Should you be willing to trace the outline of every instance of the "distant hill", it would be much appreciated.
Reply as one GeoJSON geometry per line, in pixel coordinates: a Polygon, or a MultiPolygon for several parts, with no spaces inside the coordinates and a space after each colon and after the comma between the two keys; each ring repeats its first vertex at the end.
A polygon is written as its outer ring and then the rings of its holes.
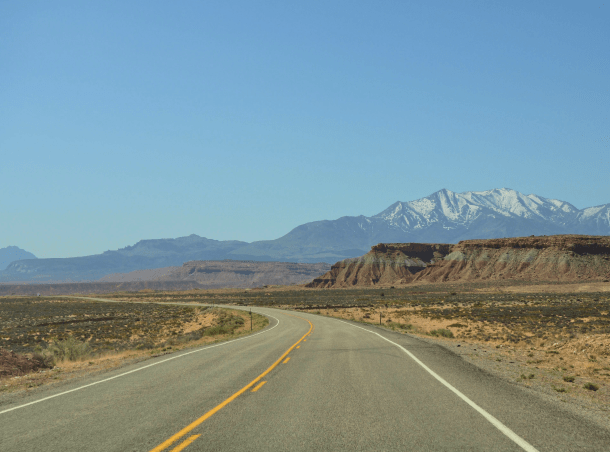
{"type": "Polygon", "coordinates": [[[119,291],[164,290],[196,290],[200,289],[253,288],[270,285],[290,285],[307,283],[330,269],[330,265],[322,263],[314,264],[244,261],[193,261],[187,262],[180,267],[166,267],[157,269],[139,270],[127,273],[117,273],[108,275],[96,281],[90,282],[56,283],[0,284],[0,295],[53,295],[83,293],[105,293],[119,291]]]}
{"type": "Polygon", "coordinates": [[[115,273],[104,276],[95,282],[99,283],[108,282],[117,283],[134,282],[151,281],[155,281],[162,277],[167,275],[171,272],[179,269],[182,267],[163,267],[154,269],[138,270],[126,273],[115,273]]]}
{"type": "Polygon", "coordinates": [[[67,258],[31,259],[11,263],[0,275],[0,281],[29,281],[33,282],[54,281],[94,281],[112,273],[125,273],[137,270],[151,269],[174,266],[181,266],[185,261],[206,259],[219,260],[226,259],[227,253],[247,243],[236,241],[220,241],[203,238],[193,234],[189,236],[171,239],[142,240],[133,245],[114,251],[107,251],[101,254],[88,256],[67,258]]]}
{"type": "Polygon", "coordinates": [[[444,189],[424,198],[407,202],[396,202],[375,216],[348,216],[333,220],[316,221],[300,225],[278,239],[248,243],[239,241],[217,241],[194,235],[172,239],[143,240],[130,247],[93,256],[59,259],[20,260],[9,265],[4,271],[0,271],[0,281],[67,281],[96,280],[110,274],[181,265],[185,262],[195,260],[243,260],[309,263],[332,262],[365,254],[374,245],[380,243],[456,243],[461,240],[566,234],[610,235],[610,204],[579,209],[567,202],[531,194],[526,195],[511,189],[504,188],[485,191],[457,193],[444,189]]]}
{"type": "Polygon", "coordinates": [[[4,270],[11,262],[19,260],[28,259],[36,259],[35,255],[16,246],[8,246],[4,248],[0,248],[0,270],[4,270]]]}
{"type": "Polygon", "coordinates": [[[299,263],[246,261],[226,261],[195,261],[187,262],[181,267],[172,269],[163,276],[154,279],[158,281],[196,281],[206,288],[238,288],[259,287],[265,285],[285,285],[309,283],[318,276],[330,270],[330,264],[322,263],[313,264],[299,263]]]}
{"type": "Polygon", "coordinates": [[[322,263],[312,264],[277,262],[243,261],[226,260],[216,261],[190,261],[185,263],[180,267],[166,267],[157,269],[139,270],[127,273],[118,273],[105,276],[96,282],[100,283],[104,282],[123,283],[130,282],[163,281],[173,282],[182,281],[193,281],[199,283],[201,288],[245,288],[258,287],[266,285],[286,285],[308,283],[330,269],[330,264],[322,263]]]}

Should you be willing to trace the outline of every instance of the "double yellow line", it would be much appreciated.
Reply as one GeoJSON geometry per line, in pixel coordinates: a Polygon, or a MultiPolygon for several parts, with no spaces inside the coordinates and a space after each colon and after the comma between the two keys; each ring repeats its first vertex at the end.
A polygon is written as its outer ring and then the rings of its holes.
{"type": "MultiPolygon", "coordinates": [[[[221,403],[187,426],[150,451],[151,452],[161,452],[179,439],[187,434],[223,408],[253,386],[276,367],[292,350],[312,332],[313,328],[313,324],[308,320],[298,317],[307,321],[310,325],[308,332],[304,335],[275,361],[272,365],[255,379],[221,403]]],[[[176,452],[183,449],[189,444],[196,439],[199,435],[195,435],[197,436],[188,438],[185,442],[174,449],[176,452]]]]}

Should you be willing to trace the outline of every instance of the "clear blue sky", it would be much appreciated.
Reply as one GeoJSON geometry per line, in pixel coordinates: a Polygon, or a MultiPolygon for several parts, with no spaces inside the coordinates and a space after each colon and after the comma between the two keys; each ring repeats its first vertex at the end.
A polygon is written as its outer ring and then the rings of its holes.
{"type": "Polygon", "coordinates": [[[397,200],[410,201],[444,188],[459,192],[505,187],[567,201],[579,208],[610,203],[610,1],[487,2],[321,1],[148,1],[86,1],[0,1],[0,247],[16,245],[44,258],[93,254],[129,245],[141,239],[177,237],[193,233],[213,239],[261,240],[278,238],[300,223],[349,215],[375,215],[397,200]]]}

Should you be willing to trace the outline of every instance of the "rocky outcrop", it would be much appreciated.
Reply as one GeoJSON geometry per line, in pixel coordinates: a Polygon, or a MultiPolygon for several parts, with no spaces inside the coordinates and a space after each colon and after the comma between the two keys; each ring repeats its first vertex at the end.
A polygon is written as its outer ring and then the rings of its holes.
{"type": "Polygon", "coordinates": [[[314,280],[308,287],[337,287],[408,284],[414,282],[425,282],[432,283],[450,281],[506,280],[510,279],[528,281],[573,281],[610,279],[610,236],[557,235],[530,237],[462,241],[455,245],[425,244],[410,243],[406,244],[380,244],[373,247],[370,252],[359,258],[343,260],[333,265],[330,271],[314,280]]]}
{"type": "Polygon", "coordinates": [[[412,280],[415,275],[423,270],[429,265],[441,259],[450,252],[451,244],[397,243],[389,244],[380,244],[373,246],[370,252],[361,257],[342,260],[333,265],[330,271],[312,281],[307,287],[322,288],[327,287],[345,287],[359,285],[366,285],[404,283],[412,280]]]}
{"type": "Polygon", "coordinates": [[[413,281],[431,282],[454,281],[499,280],[509,279],[531,281],[572,281],[610,279],[610,236],[600,236],[558,235],[552,236],[462,241],[452,247],[450,253],[442,260],[428,267],[414,278],[413,281]]]}

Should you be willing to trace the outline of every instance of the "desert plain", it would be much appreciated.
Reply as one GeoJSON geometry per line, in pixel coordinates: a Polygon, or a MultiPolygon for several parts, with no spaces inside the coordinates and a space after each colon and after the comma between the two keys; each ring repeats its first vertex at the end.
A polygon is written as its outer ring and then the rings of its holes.
{"type": "Polygon", "coordinates": [[[0,297],[0,397],[12,397],[48,384],[54,384],[174,351],[238,337],[266,327],[268,319],[255,313],[258,306],[310,313],[374,325],[438,344],[480,368],[524,388],[574,407],[610,427],[610,288],[607,238],[560,237],[464,243],[441,248],[437,245],[415,244],[379,245],[361,259],[341,261],[309,284],[267,285],[251,288],[116,291],[109,293],[86,293],[86,284],[77,285],[80,294],[50,296],[8,295],[0,297]]]}

